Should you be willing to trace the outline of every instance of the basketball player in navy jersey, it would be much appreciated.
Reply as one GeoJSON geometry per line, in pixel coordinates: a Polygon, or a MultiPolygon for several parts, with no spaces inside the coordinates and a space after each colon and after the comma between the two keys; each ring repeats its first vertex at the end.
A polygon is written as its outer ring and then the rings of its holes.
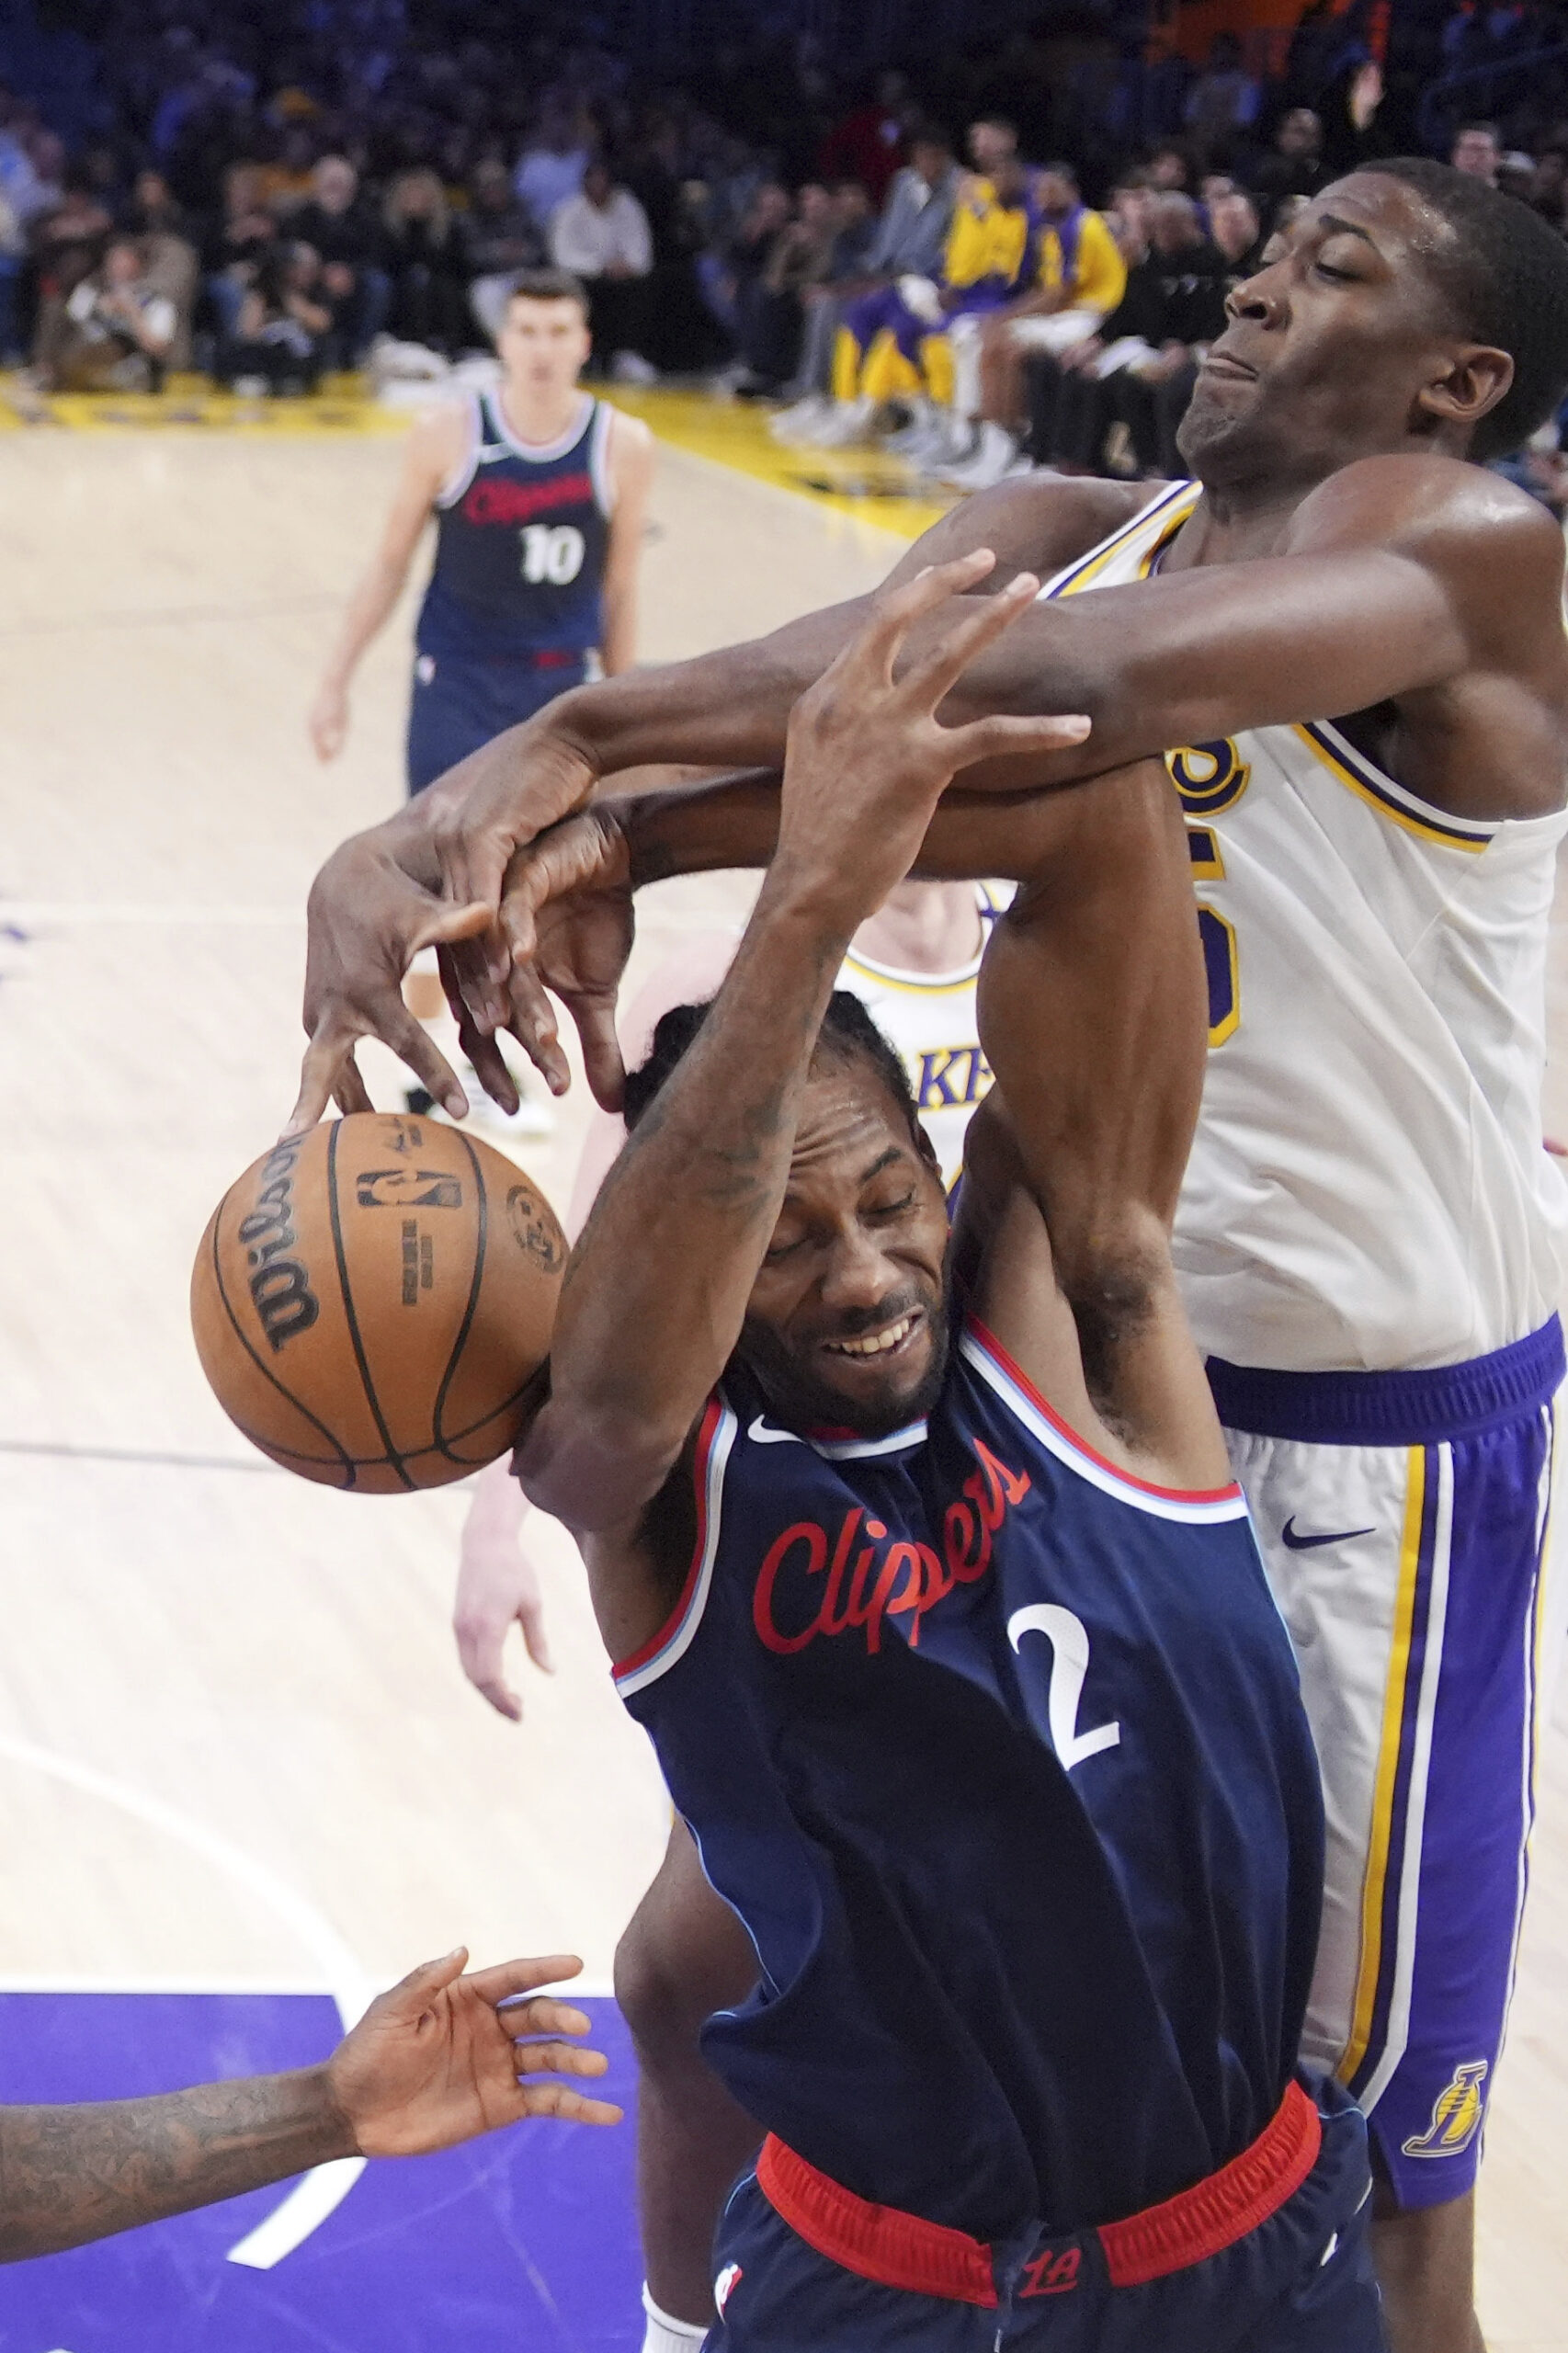
{"type": "Polygon", "coordinates": [[[1371,2186],[1363,2121],[1343,2090],[1294,2071],[1316,1939],[1324,1844],[1318,1775],[1294,1669],[1176,1290],[1169,1233],[1203,1079],[1204,983],[1183,823],[1162,767],[1147,762],[1017,813],[1019,898],[995,926],[981,974],[981,1034],[996,1084],[974,1116],[956,1235],[899,1059],[835,978],[855,927],[913,863],[954,769],[980,756],[1060,742],[1062,722],[989,719],[945,731],[932,715],[966,665],[1025,608],[1032,577],[953,618],[949,599],[990,568],[983,551],[892,591],[791,718],[775,853],[745,936],[713,1005],[667,1014],[626,1098],[631,1138],[605,1182],[562,1288],[548,1402],[518,1452],[524,1489],[581,1534],[601,1631],[711,1880],[751,1940],[753,1991],[707,2022],[705,2055],[767,2136],[719,2224],[712,2347],[758,2353],[918,2345],[931,2353],[1026,2346],[1073,2353],[1375,2353],[1383,2337],[1366,2229],[1371,2186]],[[910,626],[947,606],[947,633],[893,678],[910,626]]]}
{"type": "Polygon", "coordinates": [[[408,792],[415,795],[502,730],[526,719],[597,669],[610,676],[631,665],[634,651],[636,575],[653,472],[653,441],[645,425],[595,400],[578,383],[590,351],[585,290],[565,272],[539,270],[522,277],[508,301],[499,344],[501,386],[434,409],[415,427],[381,544],[353,598],[310,717],[312,741],[324,762],[336,756],[347,734],[349,685],[359,660],[397,604],[419,539],[433,513],[437,526],[436,559],[418,620],[407,756],[408,792]]]}

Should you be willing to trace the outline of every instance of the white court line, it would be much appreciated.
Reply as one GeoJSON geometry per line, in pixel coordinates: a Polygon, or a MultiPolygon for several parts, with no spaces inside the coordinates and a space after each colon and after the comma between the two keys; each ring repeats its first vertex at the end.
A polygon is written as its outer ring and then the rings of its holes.
{"type": "MultiPolygon", "coordinates": [[[[199,1979],[177,1975],[20,1972],[0,1973],[0,1995],[16,1995],[125,1996],[308,1998],[331,1997],[333,1989],[324,1979],[205,1975],[199,1979]]],[[[609,1980],[575,1979],[536,1989],[528,1998],[548,1992],[566,1999],[613,2000],[613,1986],[609,1980]]]]}
{"type": "MultiPolygon", "coordinates": [[[[80,1761],[0,1732],[0,1756],[93,1796],[174,1838],[232,1879],[289,1925],[321,1970],[346,2031],[362,2016],[376,1990],[351,1949],[323,1914],[269,1869],[222,1836],[163,1802],[80,1761]]],[[[339,2205],[364,2169],[365,2158],[354,2157],[327,2163],[303,2177],[273,2211],[227,2252],[229,2261],[267,2270],[298,2247],[339,2205]]]]}
{"type": "Polygon", "coordinates": [[[286,928],[305,926],[306,912],[303,903],[294,907],[181,903],[167,904],[134,902],[76,903],[15,902],[0,899],[0,927],[11,923],[18,927],[98,924],[286,928]]]}

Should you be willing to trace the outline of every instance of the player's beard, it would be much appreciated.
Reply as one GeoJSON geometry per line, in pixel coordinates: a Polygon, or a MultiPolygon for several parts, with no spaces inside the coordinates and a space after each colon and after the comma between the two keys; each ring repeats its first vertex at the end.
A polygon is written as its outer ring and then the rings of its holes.
{"type": "Polygon", "coordinates": [[[922,1377],[911,1387],[890,1379],[885,1399],[864,1388],[852,1396],[818,1375],[771,1325],[747,1320],[735,1356],[762,1390],[769,1413],[785,1427],[802,1431],[824,1427],[850,1428],[868,1438],[885,1436],[928,1415],[944,1384],[949,1344],[950,1311],[948,1294],[913,1284],[835,1336],[854,1337],[860,1331],[881,1328],[915,1309],[926,1317],[929,1352],[922,1377]]]}

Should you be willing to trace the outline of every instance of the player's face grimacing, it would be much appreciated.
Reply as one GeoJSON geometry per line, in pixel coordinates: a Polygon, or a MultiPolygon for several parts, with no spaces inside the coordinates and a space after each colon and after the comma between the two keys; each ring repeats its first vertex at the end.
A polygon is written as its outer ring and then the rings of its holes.
{"type": "Polygon", "coordinates": [[[1411,186],[1369,169],[1334,183],[1268,244],[1260,268],[1228,299],[1229,324],[1202,363],[1177,440],[1185,461],[1202,478],[1223,485],[1262,473],[1287,489],[1298,477],[1310,483],[1355,458],[1426,446],[1462,455],[1468,427],[1452,423],[1450,440],[1440,439],[1451,390],[1462,386],[1465,357],[1483,348],[1456,330],[1434,267],[1452,231],[1411,186]]]}
{"type": "Polygon", "coordinates": [[[755,1283],[738,1352],[780,1419],[794,1428],[840,1425],[869,1436],[885,1435],[925,1413],[939,1388],[947,1353],[946,1261],[949,1223],[936,1159],[879,1077],[858,1057],[814,1065],[805,1094],[785,1199],[767,1257],[755,1283]]]}
{"type": "Polygon", "coordinates": [[[580,303],[569,298],[532,299],[518,295],[509,302],[497,347],[506,381],[539,395],[566,392],[576,381],[589,356],[592,344],[580,303]]]}

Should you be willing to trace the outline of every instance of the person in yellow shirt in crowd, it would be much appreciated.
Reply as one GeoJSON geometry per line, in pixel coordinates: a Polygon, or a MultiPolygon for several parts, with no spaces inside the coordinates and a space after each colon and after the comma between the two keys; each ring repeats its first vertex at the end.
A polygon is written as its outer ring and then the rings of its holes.
{"type": "Polygon", "coordinates": [[[836,446],[865,437],[882,404],[898,399],[915,411],[915,428],[889,445],[914,459],[957,455],[961,445],[949,447],[956,354],[973,324],[1028,289],[1034,275],[1036,225],[1026,172],[1012,153],[999,154],[989,176],[968,180],[953,212],[939,279],[909,274],[848,305],[835,347],[833,387],[837,414],[812,439],[821,446],[836,446]]]}
{"type": "Polygon", "coordinates": [[[963,464],[944,470],[947,480],[966,490],[989,488],[1021,466],[1019,426],[1027,412],[1024,364],[1028,353],[1042,350],[1054,357],[1088,340],[1122,299],[1127,267],[1107,219],[1083,203],[1075,173],[1068,164],[1048,164],[1037,176],[1032,192],[1038,259],[1033,287],[976,322],[971,379],[958,384],[955,406],[980,420],[971,454],[963,464]]]}

